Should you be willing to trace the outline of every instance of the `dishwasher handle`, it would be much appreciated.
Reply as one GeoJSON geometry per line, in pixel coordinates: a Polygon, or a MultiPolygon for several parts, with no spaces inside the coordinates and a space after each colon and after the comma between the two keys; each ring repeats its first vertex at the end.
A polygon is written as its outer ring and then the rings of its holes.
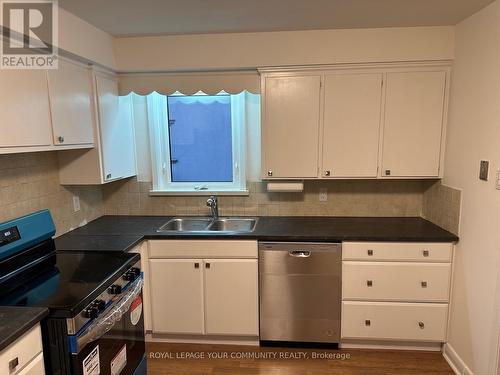
{"type": "Polygon", "coordinates": [[[290,252],[289,250],[289,255],[293,257],[302,258],[307,258],[311,256],[311,251],[303,250],[291,250],[290,252]]]}

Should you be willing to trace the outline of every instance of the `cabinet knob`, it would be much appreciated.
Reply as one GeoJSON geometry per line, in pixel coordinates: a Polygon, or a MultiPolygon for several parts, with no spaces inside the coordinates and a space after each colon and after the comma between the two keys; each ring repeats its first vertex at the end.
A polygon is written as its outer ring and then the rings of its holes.
{"type": "Polygon", "coordinates": [[[367,255],[369,256],[373,256],[374,252],[373,250],[369,249],[367,251],[367,255]]]}
{"type": "Polygon", "coordinates": [[[422,254],[423,254],[424,257],[428,257],[430,253],[429,252],[428,250],[423,250],[422,254]]]}
{"type": "Polygon", "coordinates": [[[326,170],[325,172],[325,176],[328,176],[326,177],[331,176],[331,171],[330,170],[326,170]]]}
{"type": "Polygon", "coordinates": [[[389,169],[385,170],[385,174],[386,176],[390,176],[391,174],[391,170],[387,170],[389,169]]]}
{"type": "Polygon", "coordinates": [[[418,325],[420,329],[424,329],[425,328],[425,324],[424,323],[420,321],[419,323],[418,321],[418,325]]]}
{"type": "Polygon", "coordinates": [[[194,268],[197,269],[199,268],[199,263],[197,262],[194,263],[194,268]]]}
{"type": "Polygon", "coordinates": [[[58,138],[58,142],[60,143],[64,143],[64,137],[63,136],[59,136],[58,138]]]}
{"type": "Polygon", "coordinates": [[[9,371],[11,372],[15,370],[19,364],[19,360],[18,357],[15,357],[15,358],[9,361],[9,371]]]}
{"type": "Polygon", "coordinates": [[[112,175],[113,174],[107,174],[106,177],[106,179],[111,179],[112,175]]]}
{"type": "Polygon", "coordinates": [[[426,281],[422,281],[421,284],[422,288],[427,288],[427,282],[426,281]]]}
{"type": "Polygon", "coordinates": [[[211,266],[210,263],[206,263],[205,266],[206,269],[210,269],[211,266]]]}
{"type": "Polygon", "coordinates": [[[365,319],[365,326],[371,326],[371,320],[367,319],[366,321],[365,319]]]}
{"type": "Polygon", "coordinates": [[[373,281],[371,280],[367,280],[366,283],[368,287],[372,287],[373,285],[373,281]]]}
{"type": "Polygon", "coordinates": [[[267,173],[268,176],[273,176],[273,171],[271,170],[270,169],[267,173]]]}

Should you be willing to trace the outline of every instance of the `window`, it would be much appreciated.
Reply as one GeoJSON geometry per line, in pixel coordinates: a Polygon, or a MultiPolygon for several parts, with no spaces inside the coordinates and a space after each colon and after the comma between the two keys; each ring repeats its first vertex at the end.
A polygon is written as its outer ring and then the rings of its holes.
{"type": "Polygon", "coordinates": [[[245,158],[245,94],[231,95],[222,92],[213,96],[200,93],[188,96],[179,93],[169,96],[154,93],[148,96],[147,100],[153,175],[153,193],[233,193],[246,193],[245,158]]]}

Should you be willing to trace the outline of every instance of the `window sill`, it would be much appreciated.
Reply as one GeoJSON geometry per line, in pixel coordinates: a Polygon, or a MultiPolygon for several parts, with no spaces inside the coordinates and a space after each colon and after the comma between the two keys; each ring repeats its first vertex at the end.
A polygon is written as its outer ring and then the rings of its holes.
{"type": "Polygon", "coordinates": [[[150,190],[149,192],[149,196],[207,196],[211,195],[224,196],[249,196],[249,190],[232,191],[214,190],[185,191],[171,191],[173,190],[168,191],[150,190]]]}

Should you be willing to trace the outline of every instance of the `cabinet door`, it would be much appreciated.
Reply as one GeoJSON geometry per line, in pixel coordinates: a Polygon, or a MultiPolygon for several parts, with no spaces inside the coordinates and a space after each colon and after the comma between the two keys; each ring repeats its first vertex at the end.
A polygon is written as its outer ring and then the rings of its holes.
{"type": "Polygon", "coordinates": [[[446,76],[446,71],[426,71],[424,72],[410,72],[388,73],[387,78],[383,148],[382,175],[393,177],[435,177],[439,176],[443,122],[446,76]]]}
{"type": "Polygon", "coordinates": [[[156,333],[183,334],[204,334],[203,283],[202,260],[188,259],[150,259],[150,292],[152,308],[152,331],[156,333]]]}
{"type": "Polygon", "coordinates": [[[325,92],[322,171],[323,177],[376,177],[377,175],[381,106],[382,74],[337,74],[325,76],[325,92]]]}
{"type": "Polygon", "coordinates": [[[71,63],[64,61],[60,61],[58,70],[50,70],[48,74],[53,133],[55,145],[76,145],[87,144],[91,145],[93,142],[93,128],[91,75],[87,68],[71,63]]]}
{"type": "Polygon", "coordinates": [[[29,146],[33,147],[48,146],[52,145],[52,140],[46,71],[40,70],[0,70],[0,135],[0,147],[25,147],[29,146]]]}
{"type": "Polygon", "coordinates": [[[256,259],[214,259],[205,261],[205,299],[206,333],[216,335],[258,335],[258,271],[256,259]]]}
{"type": "Polygon", "coordinates": [[[264,178],[306,178],[317,177],[318,169],[318,143],[320,112],[320,86],[321,76],[309,76],[269,77],[265,78],[265,113],[263,126],[264,178]]]}
{"type": "Polygon", "coordinates": [[[104,75],[96,74],[96,81],[98,101],[99,127],[101,140],[103,168],[103,178],[105,182],[126,177],[132,176],[136,174],[134,137],[130,97],[118,97],[118,84],[115,79],[104,75]]]}

